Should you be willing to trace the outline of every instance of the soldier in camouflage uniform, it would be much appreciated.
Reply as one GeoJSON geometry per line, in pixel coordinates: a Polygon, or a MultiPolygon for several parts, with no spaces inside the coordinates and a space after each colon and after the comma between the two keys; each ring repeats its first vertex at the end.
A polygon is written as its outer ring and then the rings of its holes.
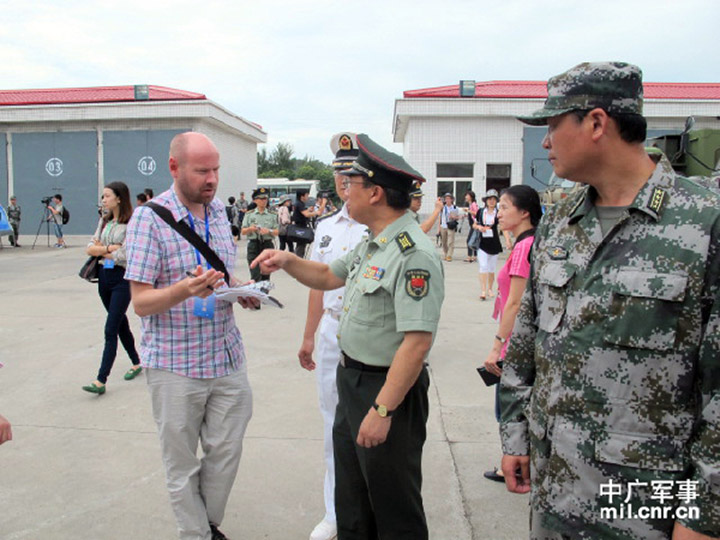
{"type": "Polygon", "coordinates": [[[7,209],[7,214],[9,223],[13,231],[13,234],[10,238],[11,245],[17,247],[21,247],[18,242],[19,238],[19,227],[21,219],[21,207],[17,204],[17,200],[15,196],[11,196],[10,200],[10,204],[7,209]]]}
{"type": "Polygon", "coordinates": [[[531,538],[611,538],[616,539],[704,538],[720,536],[720,301],[718,296],[720,267],[720,199],[708,189],[677,175],[663,156],[656,165],[643,150],[646,126],[642,113],[642,74],[636,66],[619,63],[582,64],[549,80],[545,108],[519,120],[532,125],[549,125],[543,144],[556,174],[587,185],[546,214],[535,235],[531,273],[505,361],[501,385],[503,469],[509,491],[531,493],[531,538]]]}

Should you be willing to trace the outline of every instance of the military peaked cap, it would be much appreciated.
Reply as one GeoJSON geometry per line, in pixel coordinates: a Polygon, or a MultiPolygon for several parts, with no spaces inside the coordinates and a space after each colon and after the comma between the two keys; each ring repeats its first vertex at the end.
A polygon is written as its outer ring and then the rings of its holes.
{"type": "Polygon", "coordinates": [[[255,189],[252,194],[252,199],[269,198],[269,190],[264,187],[260,187],[262,188],[255,189]]]}
{"type": "Polygon", "coordinates": [[[387,150],[373,141],[365,134],[357,134],[357,141],[359,152],[357,160],[353,163],[351,168],[340,173],[347,176],[360,175],[367,177],[369,181],[380,186],[397,189],[403,191],[410,192],[413,187],[413,182],[421,183],[426,180],[419,172],[414,169],[400,156],[387,150]]]}
{"type": "Polygon", "coordinates": [[[359,153],[356,137],[355,133],[344,132],[336,134],[331,138],[330,146],[335,158],[332,163],[332,167],[336,169],[346,169],[351,167],[359,153]]]}

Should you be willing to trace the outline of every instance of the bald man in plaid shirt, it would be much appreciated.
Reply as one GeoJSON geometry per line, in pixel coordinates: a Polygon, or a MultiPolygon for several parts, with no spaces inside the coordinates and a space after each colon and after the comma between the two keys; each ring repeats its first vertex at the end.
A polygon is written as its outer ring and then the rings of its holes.
{"type": "MultiPolygon", "coordinates": [[[[218,530],[239,465],[244,433],[252,413],[252,395],[247,377],[245,355],[240,333],[234,322],[233,303],[215,300],[212,291],[224,277],[222,273],[212,269],[199,252],[171,228],[148,206],[138,208],[128,226],[126,245],[128,260],[125,277],[130,282],[134,309],[142,318],[141,363],[146,370],[154,417],[158,427],[169,495],[178,525],[179,537],[184,540],[221,540],[227,537],[218,530]],[[198,460],[196,453],[198,442],[202,443],[203,457],[198,460]]],[[[229,229],[224,205],[215,196],[218,183],[219,155],[215,146],[204,134],[184,132],[171,141],[169,165],[174,182],[171,188],[152,200],[170,210],[177,221],[184,220],[218,255],[229,270],[233,268],[236,248],[229,229]]]]}

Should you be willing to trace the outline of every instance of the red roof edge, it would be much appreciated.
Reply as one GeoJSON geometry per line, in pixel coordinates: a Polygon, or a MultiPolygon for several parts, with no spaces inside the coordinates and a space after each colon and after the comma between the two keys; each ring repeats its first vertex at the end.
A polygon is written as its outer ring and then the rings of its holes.
{"type": "MultiPolygon", "coordinates": [[[[720,100],[720,83],[668,83],[647,82],[643,85],[645,99],[710,100],[720,100]]],[[[487,98],[543,99],[547,97],[546,81],[485,81],[475,83],[475,98],[487,98]]],[[[403,98],[407,99],[434,98],[448,98],[469,99],[459,97],[459,84],[446,86],[403,91],[403,98]]]]}
{"type": "Polygon", "coordinates": [[[207,100],[206,96],[203,94],[161,86],[147,85],[148,91],[148,100],[135,100],[135,85],[121,86],[88,87],[82,88],[30,89],[14,90],[0,90],[0,106],[41,105],[124,102],[159,101],[190,100],[207,100]]]}

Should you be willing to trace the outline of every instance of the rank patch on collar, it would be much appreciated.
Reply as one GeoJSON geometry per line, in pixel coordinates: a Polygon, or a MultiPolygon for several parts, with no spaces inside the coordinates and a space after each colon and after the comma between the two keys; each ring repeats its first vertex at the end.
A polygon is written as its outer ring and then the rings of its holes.
{"type": "Polygon", "coordinates": [[[415,242],[411,238],[406,232],[401,232],[395,239],[400,249],[401,253],[403,253],[408,250],[415,246],[415,242]]]}
{"type": "Polygon", "coordinates": [[[550,260],[565,260],[568,258],[568,254],[567,250],[559,246],[549,247],[550,260]]]}
{"type": "Polygon", "coordinates": [[[365,271],[362,276],[367,279],[380,280],[383,276],[386,269],[375,266],[367,266],[365,271]]]}
{"type": "Polygon", "coordinates": [[[658,187],[654,188],[654,189],[647,207],[657,213],[658,213],[662,207],[665,198],[666,192],[664,189],[658,187]]]}
{"type": "Polygon", "coordinates": [[[326,248],[330,243],[332,239],[329,235],[326,235],[322,237],[321,242],[319,246],[321,248],[326,248]]]}
{"type": "Polygon", "coordinates": [[[429,289],[430,272],[422,269],[414,269],[406,271],[405,276],[406,283],[405,288],[408,295],[415,300],[419,301],[428,295],[429,289]]]}

